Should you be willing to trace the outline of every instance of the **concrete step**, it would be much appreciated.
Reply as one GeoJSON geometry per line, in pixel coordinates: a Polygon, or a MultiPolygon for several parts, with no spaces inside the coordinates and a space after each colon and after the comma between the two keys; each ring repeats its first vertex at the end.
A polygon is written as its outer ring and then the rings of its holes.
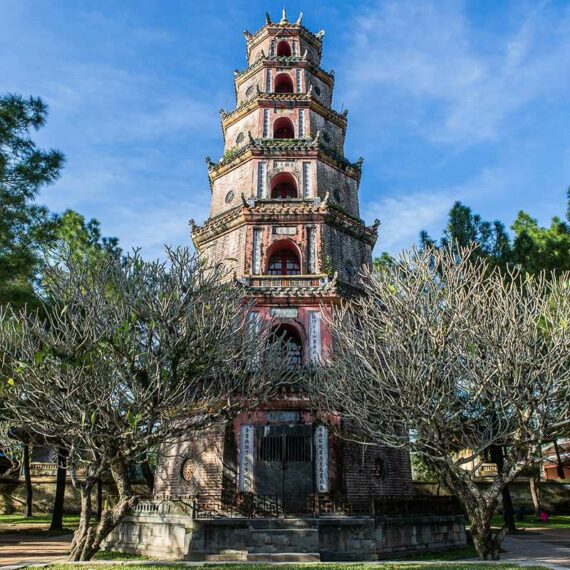
{"type": "Polygon", "coordinates": [[[241,561],[239,562],[247,561],[248,557],[248,552],[244,550],[220,549],[222,550],[214,551],[192,552],[187,558],[187,560],[194,561],[226,562],[241,561]]]}
{"type": "Polygon", "coordinates": [[[300,518],[285,518],[263,519],[251,519],[249,522],[249,529],[280,529],[287,528],[285,529],[302,528],[317,528],[318,524],[314,519],[300,518]]]}
{"type": "Polygon", "coordinates": [[[278,553],[248,553],[247,558],[247,562],[320,562],[320,554],[317,552],[289,552],[285,553],[282,552],[278,553]]]}
{"type": "Polygon", "coordinates": [[[319,549],[319,539],[318,530],[314,529],[274,529],[264,530],[260,529],[255,531],[250,531],[248,544],[250,552],[261,552],[264,548],[268,552],[313,552],[319,549]]]}

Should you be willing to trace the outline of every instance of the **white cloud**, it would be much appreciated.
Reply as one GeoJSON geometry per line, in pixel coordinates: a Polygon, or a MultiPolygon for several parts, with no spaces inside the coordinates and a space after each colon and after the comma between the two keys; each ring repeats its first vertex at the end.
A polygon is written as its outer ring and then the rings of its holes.
{"type": "Polygon", "coordinates": [[[150,207],[142,205],[138,207],[116,207],[110,213],[110,217],[114,219],[113,227],[117,229],[116,233],[122,248],[128,250],[134,247],[140,247],[143,257],[147,259],[164,258],[165,246],[191,246],[189,219],[194,218],[201,221],[208,216],[208,196],[201,196],[206,200],[174,200],[163,202],[157,207],[150,207]]]}
{"type": "Polygon", "coordinates": [[[393,254],[409,248],[418,242],[419,231],[425,230],[435,239],[439,238],[446,223],[449,210],[455,201],[467,202],[471,205],[487,200],[508,187],[509,182],[501,173],[488,170],[463,184],[449,187],[427,189],[409,193],[400,193],[383,197],[378,200],[363,204],[364,218],[369,222],[376,218],[382,220],[375,255],[385,250],[393,254]]]}
{"type": "Polygon", "coordinates": [[[351,104],[366,108],[373,118],[372,108],[387,98],[413,98],[425,112],[418,124],[418,109],[411,120],[410,127],[419,130],[424,137],[438,142],[468,144],[500,137],[514,125],[513,115],[529,102],[567,88],[570,66],[570,36],[566,33],[570,22],[570,10],[550,12],[547,3],[541,3],[528,10],[512,31],[503,37],[495,37],[489,45],[465,15],[461,3],[438,1],[387,0],[365,12],[354,24],[354,41],[347,51],[343,68],[351,70],[347,98],[351,104]]]}

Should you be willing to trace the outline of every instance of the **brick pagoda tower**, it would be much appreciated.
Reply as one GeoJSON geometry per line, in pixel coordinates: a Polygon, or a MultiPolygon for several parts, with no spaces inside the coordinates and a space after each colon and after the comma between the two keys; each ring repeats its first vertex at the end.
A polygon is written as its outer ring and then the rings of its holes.
{"type": "MultiPolygon", "coordinates": [[[[247,69],[234,72],[236,107],[232,112],[220,111],[225,153],[217,164],[207,159],[211,195],[211,214],[202,227],[192,223],[192,238],[199,253],[211,261],[225,263],[255,303],[250,320],[277,319],[292,366],[316,363],[334,348],[325,313],[343,297],[358,293],[357,275],[362,265],[370,265],[378,224],[368,228],[360,218],[358,193],[363,159],[353,163],[343,156],[348,112],[339,113],[331,108],[335,74],[320,68],[324,32],[313,34],[301,25],[301,17],[291,24],[284,13],[279,23],[268,22],[254,34],[245,31],[247,69]]],[[[155,490],[158,495],[195,495],[238,502],[242,496],[277,497],[284,512],[304,513],[310,504],[367,504],[373,496],[409,493],[411,480],[409,457],[402,451],[380,447],[361,446],[340,439],[328,428],[342,418],[316,418],[305,395],[288,389],[281,397],[200,436],[199,441],[181,443],[159,461],[155,490]]]]}

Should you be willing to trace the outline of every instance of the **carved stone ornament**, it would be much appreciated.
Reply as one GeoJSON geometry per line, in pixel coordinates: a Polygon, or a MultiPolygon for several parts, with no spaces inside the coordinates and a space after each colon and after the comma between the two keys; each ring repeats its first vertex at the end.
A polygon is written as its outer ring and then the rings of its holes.
{"type": "Polygon", "coordinates": [[[186,481],[191,481],[192,478],[194,473],[194,465],[191,459],[185,459],[182,464],[181,470],[181,474],[182,478],[186,481]]]}

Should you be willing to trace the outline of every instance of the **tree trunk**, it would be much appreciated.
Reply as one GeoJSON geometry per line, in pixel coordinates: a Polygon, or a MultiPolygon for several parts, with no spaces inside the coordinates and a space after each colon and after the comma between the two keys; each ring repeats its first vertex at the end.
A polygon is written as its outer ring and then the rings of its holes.
{"type": "MultiPolygon", "coordinates": [[[[127,463],[122,460],[116,460],[111,463],[111,470],[119,495],[119,500],[113,508],[103,511],[100,521],[97,526],[84,529],[81,524],[74,538],[69,560],[76,561],[89,561],[99,551],[103,542],[136,504],[139,497],[132,493],[127,463]]],[[[91,501],[89,492],[89,509],[91,509],[91,501]]],[[[82,497],[82,516],[83,514],[83,495],[82,497]]]]}
{"type": "Polygon", "coordinates": [[[30,469],[30,443],[25,443],[23,447],[23,465],[22,465],[25,484],[25,496],[26,512],[25,516],[28,518],[32,518],[33,514],[33,493],[30,469]]]}
{"type": "Polygon", "coordinates": [[[59,447],[57,461],[58,463],[57,468],[56,489],[54,502],[51,522],[49,530],[55,531],[59,531],[63,530],[63,521],[64,507],[67,469],[66,470],[67,450],[63,447],[59,447]]]}
{"type": "Polygon", "coordinates": [[[535,515],[537,517],[539,517],[541,509],[540,496],[540,475],[539,471],[537,467],[533,467],[533,472],[531,477],[529,481],[530,487],[530,491],[533,503],[535,515]]]}
{"type": "Polygon", "coordinates": [[[103,484],[102,477],[99,477],[97,481],[97,521],[100,521],[102,516],[103,508],[103,484]]]}
{"type": "Polygon", "coordinates": [[[151,493],[153,492],[154,484],[154,475],[150,466],[148,459],[145,459],[141,464],[141,471],[144,478],[145,482],[151,493]]]}
{"type": "Polygon", "coordinates": [[[555,451],[557,459],[557,472],[558,478],[563,479],[565,479],[565,475],[564,468],[562,461],[558,444],[556,437],[553,441],[555,451]]]}
{"type": "Polygon", "coordinates": [[[502,531],[495,535],[492,530],[490,521],[492,513],[491,511],[478,507],[472,513],[468,507],[467,510],[470,521],[470,530],[474,545],[478,555],[481,560],[499,560],[500,556],[502,539],[507,531],[507,527],[504,527],[502,531]]]}
{"type": "MultiPolygon", "coordinates": [[[[501,491],[503,507],[503,519],[509,533],[516,532],[515,517],[514,508],[509,485],[505,485],[501,491]]],[[[504,449],[500,446],[492,446],[490,451],[491,455],[491,461],[497,464],[498,474],[502,474],[504,470],[504,449]]]]}
{"type": "Polygon", "coordinates": [[[94,481],[86,481],[80,486],[81,503],[81,507],[79,527],[75,532],[71,546],[68,561],[78,561],[82,560],[83,551],[87,542],[89,533],[91,529],[90,524],[92,516],[92,498],[91,498],[94,481]]]}

